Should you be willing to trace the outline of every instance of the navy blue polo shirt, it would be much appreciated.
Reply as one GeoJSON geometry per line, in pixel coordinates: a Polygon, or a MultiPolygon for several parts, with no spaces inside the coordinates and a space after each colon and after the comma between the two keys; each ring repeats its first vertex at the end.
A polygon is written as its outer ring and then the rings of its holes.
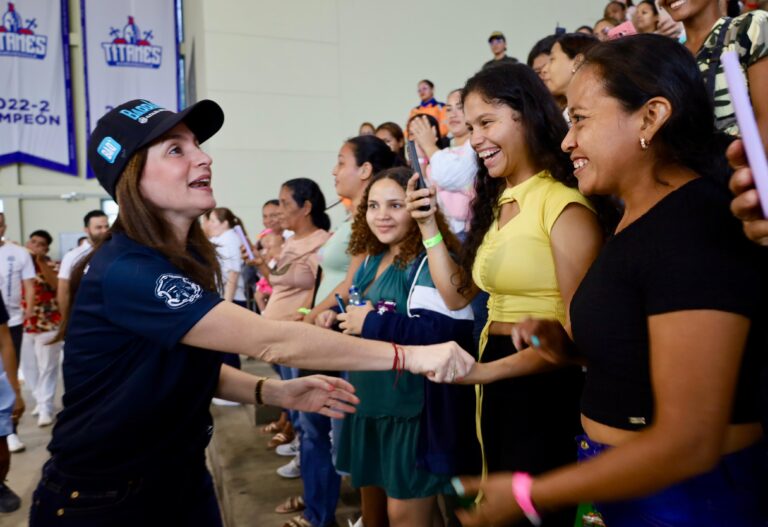
{"type": "Polygon", "coordinates": [[[186,277],[161,254],[120,234],[115,234],[93,255],[75,297],[66,339],[63,368],[65,391],[63,399],[64,409],[58,417],[49,448],[61,470],[77,475],[96,476],[162,476],[191,463],[200,466],[213,429],[209,406],[218,382],[222,353],[180,344],[181,338],[221,300],[217,293],[206,291],[186,277]]]}

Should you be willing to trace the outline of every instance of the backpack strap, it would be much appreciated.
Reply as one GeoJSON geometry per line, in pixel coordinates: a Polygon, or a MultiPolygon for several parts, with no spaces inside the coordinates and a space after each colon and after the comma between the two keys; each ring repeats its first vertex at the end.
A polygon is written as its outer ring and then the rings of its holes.
{"type": "Polygon", "coordinates": [[[710,100],[714,103],[715,85],[716,78],[719,67],[727,33],[732,21],[732,17],[724,17],[718,36],[715,47],[710,51],[708,63],[709,69],[708,67],[706,82],[706,86],[710,100]]]}

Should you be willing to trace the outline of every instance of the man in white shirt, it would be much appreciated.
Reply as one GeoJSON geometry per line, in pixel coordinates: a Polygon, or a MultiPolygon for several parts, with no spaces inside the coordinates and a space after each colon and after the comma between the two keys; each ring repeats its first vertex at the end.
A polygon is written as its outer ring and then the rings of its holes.
{"type": "MultiPolygon", "coordinates": [[[[20,364],[20,355],[23,332],[23,322],[34,312],[34,281],[36,274],[33,261],[29,252],[23,247],[3,240],[6,229],[5,215],[0,212],[0,280],[5,307],[9,315],[8,326],[16,355],[16,364],[20,364]],[[22,309],[22,290],[26,306],[26,309],[22,309]]],[[[16,434],[16,428],[14,424],[14,432],[7,437],[8,447],[11,452],[21,452],[25,447],[16,434]]]]}
{"type": "Polygon", "coordinates": [[[63,258],[60,265],[58,277],[57,294],[57,302],[62,316],[64,318],[69,307],[69,283],[72,271],[79,261],[92,250],[92,248],[104,239],[108,233],[109,225],[107,216],[102,210],[92,210],[85,215],[84,220],[84,231],[87,237],[87,241],[68,252],[63,258]]]}

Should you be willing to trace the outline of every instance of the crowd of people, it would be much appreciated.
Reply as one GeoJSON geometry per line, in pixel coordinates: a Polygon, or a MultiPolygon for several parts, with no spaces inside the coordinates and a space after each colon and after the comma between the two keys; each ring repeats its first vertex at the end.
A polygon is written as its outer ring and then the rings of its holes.
{"type": "Polygon", "coordinates": [[[325,196],[312,178],[286,180],[263,208],[263,227],[249,230],[232,210],[217,206],[211,191],[211,159],[199,146],[223,125],[223,113],[214,101],[202,101],[181,112],[160,111],[140,126],[119,113],[142,103],[130,100],[102,117],[88,144],[89,160],[100,182],[121,208],[111,228],[99,210],[84,216],[85,242],[56,264],[46,256],[53,238],[44,230],[33,231],[24,247],[0,242],[4,310],[0,310],[0,437],[0,507],[18,508],[18,499],[4,483],[9,454],[25,448],[14,427],[25,409],[16,372],[18,362],[34,401],[38,426],[56,425],[30,517],[33,526],[153,524],[222,525],[203,451],[214,428],[207,405],[272,404],[284,409],[279,419],[263,428],[272,435],[267,447],[290,459],[274,477],[301,478],[304,493],[274,504],[288,527],[334,526],[343,476],[361,493],[359,526],[532,525],[675,526],[768,526],[768,454],[763,431],[768,422],[768,311],[764,300],[767,233],[719,55],[737,51],[763,143],[768,151],[768,14],[760,3],[707,0],[610,1],[595,25],[545,36],[533,45],[525,64],[507,55],[505,35],[495,30],[487,39],[493,58],[439,102],[430,79],[418,81],[419,102],[401,122],[363,123],[357,136],[342,141],[331,175],[346,217],[332,227],[325,196]],[[255,377],[241,371],[240,355],[273,363],[277,377],[255,377]],[[54,418],[54,392],[63,345],[64,409],[54,418]],[[126,154],[117,162],[99,149],[105,136],[120,143],[126,154]],[[407,141],[415,143],[415,157],[406,154],[407,141]]]}

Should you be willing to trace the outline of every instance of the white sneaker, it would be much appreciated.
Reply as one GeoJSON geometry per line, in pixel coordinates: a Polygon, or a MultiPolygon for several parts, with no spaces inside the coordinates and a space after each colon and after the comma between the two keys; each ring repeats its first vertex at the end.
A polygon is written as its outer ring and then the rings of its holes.
{"type": "Polygon", "coordinates": [[[26,448],[25,444],[21,442],[17,434],[13,433],[7,436],[7,440],[8,448],[11,453],[18,453],[24,451],[26,448]]]}
{"type": "Polygon", "coordinates": [[[301,477],[300,463],[299,456],[295,456],[290,462],[283,466],[277,469],[277,474],[284,478],[289,479],[295,479],[301,477]]]}
{"type": "Polygon", "coordinates": [[[300,440],[297,435],[292,442],[277,446],[275,451],[278,455],[288,457],[294,457],[298,455],[300,450],[300,440]]]}
{"type": "Polygon", "coordinates": [[[241,404],[240,403],[223,399],[214,397],[212,400],[212,404],[219,406],[238,406],[241,404]]]}
{"type": "Polygon", "coordinates": [[[50,426],[53,422],[53,417],[51,413],[46,411],[40,411],[39,414],[37,423],[39,427],[45,427],[50,426]]]}
{"type": "Polygon", "coordinates": [[[36,405],[32,411],[31,414],[33,416],[38,416],[40,412],[40,406],[38,405],[36,405]]]}

